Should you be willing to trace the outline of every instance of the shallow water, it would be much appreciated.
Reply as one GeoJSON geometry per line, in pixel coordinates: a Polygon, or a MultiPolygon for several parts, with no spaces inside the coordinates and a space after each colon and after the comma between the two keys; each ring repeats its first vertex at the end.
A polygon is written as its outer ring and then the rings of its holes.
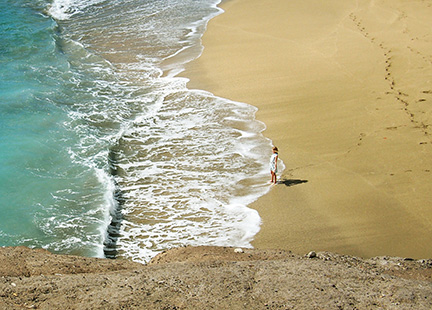
{"type": "Polygon", "coordinates": [[[145,261],[166,248],[184,245],[214,245],[247,246],[259,229],[259,214],[246,206],[267,191],[267,165],[271,142],[260,134],[265,126],[254,119],[256,109],[249,105],[230,101],[205,92],[187,90],[186,79],[176,77],[185,63],[199,56],[201,51],[200,38],[209,19],[219,13],[215,1],[98,1],[62,0],[51,3],[21,0],[3,2],[1,24],[1,124],[0,157],[2,162],[0,204],[2,215],[0,222],[1,245],[24,245],[46,248],[55,252],[114,257],[119,255],[139,261],[145,261]]]}

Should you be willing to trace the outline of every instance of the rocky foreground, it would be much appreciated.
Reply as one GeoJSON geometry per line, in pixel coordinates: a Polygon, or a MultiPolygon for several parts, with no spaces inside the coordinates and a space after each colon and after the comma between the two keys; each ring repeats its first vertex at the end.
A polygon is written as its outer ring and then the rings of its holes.
{"type": "Polygon", "coordinates": [[[23,247],[10,248],[0,248],[0,309],[432,309],[432,260],[415,260],[404,258],[379,257],[366,260],[323,252],[300,256],[287,251],[240,249],[216,247],[191,247],[172,249],[155,257],[149,264],[145,265],[124,260],[111,260],[52,254],[44,250],[33,250],[23,247]]]}

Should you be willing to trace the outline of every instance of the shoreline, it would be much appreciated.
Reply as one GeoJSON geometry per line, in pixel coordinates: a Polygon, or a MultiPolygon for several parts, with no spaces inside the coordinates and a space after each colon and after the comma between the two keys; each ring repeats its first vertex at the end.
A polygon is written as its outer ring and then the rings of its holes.
{"type": "Polygon", "coordinates": [[[252,244],[258,249],[280,248],[300,253],[322,250],[363,257],[384,255],[421,258],[432,257],[432,209],[429,202],[429,194],[432,190],[432,136],[427,130],[432,118],[427,104],[432,102],[432,83],[424,77],[432,73],[430,43],[425,39],[432,31],[423,27],[432,11],[431,7],[418,0],[406,5],[403,1],[387,1],[377,4],[367,1],[347,1],[342,4],[335,0],[322,3],[316,1],[230,0],[218,5],[226,12],[210,20],[202,40],[204,51],[199,58],[186,65],[186,70],[180,75],[189,78],[188,88],[203,89],[221,97],[254,105],[259,109],[255,117],[266,125],[265,135],[279,148],[279,155],[287,167],[279,178],[282,182],[250,206],[258,211],[263,223],[252,244]]]}

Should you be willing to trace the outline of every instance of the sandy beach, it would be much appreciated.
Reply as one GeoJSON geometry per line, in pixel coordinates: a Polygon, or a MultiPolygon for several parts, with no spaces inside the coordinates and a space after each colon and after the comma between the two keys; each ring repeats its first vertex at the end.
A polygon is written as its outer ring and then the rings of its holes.
{"type": "Polygon", "coordinates": [[[262,133],[279,147],[280,158],[287,167],[280,176],[280,184],[273,186],[270,192],[250,206],[258,210],[263,223],[252,245],[259,249],[280,248],[303,254],[312,251],[328,251],[364,257],[383,255],[420,258],[432,258],[432,205],[429,197],[432,192],[432,138],[430,126],[432,122],[432,31],[430,25],[432,2],[418,0],[342,1],[290,0],[231,0],[221,3],[224,13],[210,21],[203,39],[204,51],[201,57],[189,64],[183,75],[191,79],[187,87],[207,90],[219,96],[258,106],[257,119],[265,123],[267,129],[262,133]]]}

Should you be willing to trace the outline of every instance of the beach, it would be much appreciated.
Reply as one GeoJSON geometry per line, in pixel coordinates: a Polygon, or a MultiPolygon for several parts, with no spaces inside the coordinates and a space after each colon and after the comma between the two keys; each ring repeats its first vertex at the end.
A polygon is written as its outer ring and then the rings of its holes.
{"type": "Polygon", "coordinates": [[[258,249],[281,248],[304,254],[312,250],[327,251],[364,257],[383,255],[422,258],[432,257],[432,207],[429,199],[432,188],[432,142],[430,128],[432,121],[432,53],[430,20],[432,4],[424,1],[325,1],[229,0],[221,4],[224,13],[211,20],[202,39],[204,50],[199,58],[188,65],[182,75],[189,78],[188,88],[206,90],[218,96],[250,104],[258,108],[256,118],[267,126],[263,133],[279,148],[279,157],[287,167],[279,176],[279,184],[272,186],[270,192],[248,206],[258,211],[262,220],[261,229],[251,244],[258,249]]]}
{"type": "Polygon", "coordinates": [[[0,19],[8,30],[0,33],[5,48],[0,69],[1,126],[0,137],[0,160],[3,164],[0,185],[0,246],[24,246],[47,249],[53,253],[128,259],[144,263],[168,248],[190,245],[207,245],[251,247],[252,238],[260,230],[260,218],[257,211],[246,207],[269,190],[262,185],[267,178],[267,154],[260,151],[269,147],[269,140],[260,134],[264,125],[255,119],[256,107],[187,88],[186,79],[177,76],[184,64],[198,57],[202,51],[200,40],[209,20],[220,13],[216,0],[172,0],[169,5],[164,1],[150,1],[24,0],[13,4],[0,4],[0,19]]]}
{"type": "Polygon", "coordinates": [[[431,5],[424,1],[396,1],[226,0],[220,5],[225,12],[210,20],[202,41],[205,50],[199,58],[199,41],[208,19],[219,14],[212,1],[119,1],[61,1],[4,3],[2,13],[7,19],[5,61],[0,73],[6,87],[2,88],[3,151],[0,155],[9,174],[4,174],[0,256],[0,309],[98,309],[431,309],[432,285],[432,209],[430,205],[432,152],[430,135],[432,90],[431,5]],[[281,162],[278,185],[266,183],[267,154],[271,153],[269,139],[278,147],[281,162]]]}

